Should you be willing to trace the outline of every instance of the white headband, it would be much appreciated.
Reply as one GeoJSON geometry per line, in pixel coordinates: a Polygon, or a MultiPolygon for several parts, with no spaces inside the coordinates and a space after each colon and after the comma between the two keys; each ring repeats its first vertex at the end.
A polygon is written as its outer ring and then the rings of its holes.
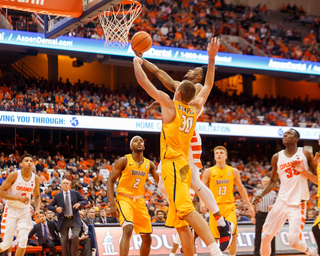
{"type": "Polygon", "coordinates": [[[142,137],[137,135],[133,137],[130,142],[130,147],[131,147],[134,139],[138,137],[140,137],[140,138],[142,137]]]}

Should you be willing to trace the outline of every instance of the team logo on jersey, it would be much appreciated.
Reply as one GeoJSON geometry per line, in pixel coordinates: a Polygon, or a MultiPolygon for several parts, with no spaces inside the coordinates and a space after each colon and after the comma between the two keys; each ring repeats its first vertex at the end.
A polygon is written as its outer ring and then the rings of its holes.
{"type": "Polygon", "coordinates": [[[145,168],[148,169],[148,165],[145,165],[145,168]]]}
{"type": "Polygon", "coordinates": [[[33,188],[30,188],[21,186],[17,186],[16,189],[16,190],[21,191],[32,192],[33,188]]]}
{"type": "Polygon", "coordinates": [[[230,174],[232,173],[228,173],[228,176],[232,175],[230,174]]]}
{"type": "Polygon", "coordinates": [[[297,154],[297,160],[301,159],[300,158],[299,154],[298,156],[297,154]]]}

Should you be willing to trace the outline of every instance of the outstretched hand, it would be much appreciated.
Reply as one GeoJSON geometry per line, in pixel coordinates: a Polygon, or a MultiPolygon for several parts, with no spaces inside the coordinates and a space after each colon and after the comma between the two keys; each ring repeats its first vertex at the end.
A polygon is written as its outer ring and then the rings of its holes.
{"type": "Polygon", "coordinates": [[[220,46],[221,42],[220,44],[220,38],[219,40],[216,36],[214,39],[213,37],[207,47],[207,50],[209,58],[215,58],[215,57],[217,54],[219,50],[220,46]]]}

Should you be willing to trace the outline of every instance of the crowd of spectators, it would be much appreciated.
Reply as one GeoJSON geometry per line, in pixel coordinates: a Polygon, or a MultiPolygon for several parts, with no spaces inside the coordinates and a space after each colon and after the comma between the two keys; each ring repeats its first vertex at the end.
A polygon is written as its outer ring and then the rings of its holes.
{"type": "MultiPolygon", "coordinates": [[[[84,214],[91,218],[90,222],[95,223],[102,223],[107,216],[106,223],[116,223],[119,221],[110,215],[109,203],[107,195],[107,187],[106,183],[115,162],[120,156],[110,160],[103,157],[96,157],[92,154],[87,155],[86,153],[81,156],[77,156],[68,158],[61,155],[59,151],[53,156],[48,156],[44,158],[39,158],[33,155],[34,171],[40,178],[41,190],[41,210],[46,211],[54,195],[60,191],[60,185],[63,179],[68,179],[72,184],[72,189],[79,191],[89,202],[85,209],[84,214]]],[[[270,162],[263,159],[259,161],[257,160],[248,159],[246,163],[239,159],[231,159],[228,163],[240,171],[242,182],[246,188],[251,199],[257,190],[261,188],[261,181],[264,176],[269,176],[271,168],[270,162]]],[[[168,209],[168,202],[163,198],[151,176],[146,182],[144,196],[152,222],[163,223],[165,219],[168,209]]],[[[1,151],[0,160],[1,164],[0,171],[2,172],[0,180],[0,185],[12,171],[19,167],[20,156],[18,151],[9,155],[1,151]]],[[[250,216],[248,209],[235,186],[234,190],[235,202],[239,215],[239,220],[243,216],[250,216]]],[[[316,196],[317,192],[317,186],[310,183],[310,189],[311,197],[307,204],[308,209],[314,213],[318,212],[316,196]]],[[[212,166],[212,162],[205,162],[204,169],[212,166]]],[[[157,158],[152,159],[157,167],[159,163],[157,158]]],[[[198,201],[195,199],[195,204],[198,210],[198,201]]],[[[308,216],[309,219],[314,219],[316,215],[312,216],[308,216]]]]}
{"type": "MultiPolygon", "coordinates": [[[[291,28],[286,28],[282,22],[267,22],[263,19],[270,13],[266,4],[253,7],[243,5],[239,3],[235,5],[231,3],[227,4],[220,0],[210,1],[201,0],[167,1],[147,0],[141,2],[143,6],[141,15],[135,21],[130,30],[130,39],[136,31],[146,31],[152,35],[154,45],[176,47],[192,49],[205,50],[209,39],[213,36],[228,35],[238,36],[247,40],[250,44],[246,46],[231,42],[229,43],[236,49],[244,54],[251,55],[255,55],[254,48],[259,49],[267,55],[282,58],[320,62],[319,48],[320,36],[319,30],[320,19],[312,17],[305,12],[303,6],[298,7],[290,4],[281,6],[281,12],[288,13],[283,22],[290,22],[299,24],[308,28],[310,32],[307,36],[303,37],[299,28],[295,28],[294,23],[291,28]],[[291,44],[292,41],[302,42],[299,44],[291,44]]],[[[97,18],[89,22],[68,33],[68,36],[98,39],[104,40],[104,34],[98,19],[97,18]]],[[[14,23],[14,29],[21,30],[33,30],[38,26],[34,18],[27,19],[21,16],[14,23]]],[[[222,43],[220,51],[225,53],[227,49],[222,43]]]]}
{"type": "MultiPolygon", "coordinates": [[[[51,83],[45,80],[29,80],[22,78],[19,80],[14,79],[0,78],[0,111],[10,111],[57,114],[87,115],[91,116],[133,118],[143,118],[147,116],[151,119],[161,119],[161,113],[159,108],[147,114],[146,111],[152,100],[140,87],[133,88],[133,84],[128,87],[122,86],[118,91],[110,91],[104,87],[98,88],[86,82],[79,81],[73,85],[68,81],[64,84],[61,80],[56,83],[51,83]]],[[[320,127],[320,101],[308,98],[303,99],[299,98],[293,99],[282,97],[275,98],[271,97],[260,98],[256,96],[250,97],[235,94],[231,95],[223,92],[216,87],[214,87],[202,114],[197,120],[214,123],[226,123],[243,124],[303,127],[320,127]]]]}

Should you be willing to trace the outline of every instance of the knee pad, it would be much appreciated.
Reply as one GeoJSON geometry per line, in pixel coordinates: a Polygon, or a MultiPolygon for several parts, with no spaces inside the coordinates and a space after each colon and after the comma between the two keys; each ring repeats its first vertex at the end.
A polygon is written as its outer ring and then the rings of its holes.
{"type": "Polygon", "coordinates": [[[288,239],[289,245],[294,248],[299,244],[299,237],[290,235],[289,234],[288,239]]]}

